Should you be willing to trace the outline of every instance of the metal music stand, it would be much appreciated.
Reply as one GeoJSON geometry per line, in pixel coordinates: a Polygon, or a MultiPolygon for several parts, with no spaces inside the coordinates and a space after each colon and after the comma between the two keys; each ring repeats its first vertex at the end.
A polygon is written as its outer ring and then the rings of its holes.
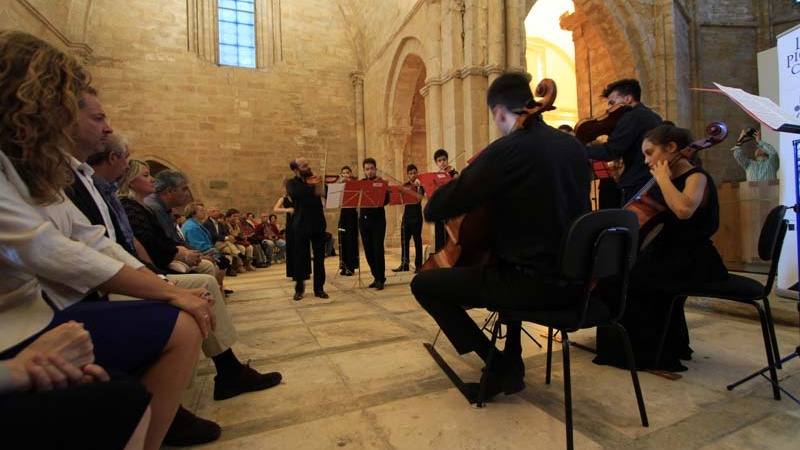
{"type": "MultiPolygon", "coordinates": [[[[764,374],[771,368],[765,367],[728,386],[727,389],[732,390],[742,384],[760,375],[766,379],[782,392],[798,404],[800,404],[800,400],[778,384],[773,383],[771,379],[764,374]]],[[[795,182],[795,199],[796,203],[790,208],[794,210],[795,216],[795,230],[798,231],[798,225],[800,225],[800,184],[795,182]]],[[[800,172],[800,139],[792,141],[794,152],[794,158],[795,180],[799,180],[800,172]]],[[[783,369],[783,364],[795,358],[800,357],[800,344],[793,351],[775,363],[776,369],[783,369]]],[[[798,264],[800,264],[800,239],[796,239],[798,260],[798,264]]],[[[797,309],[800,318],[800,298],[798,298],[797,309]]],[[[798,280],[800,280],[800,270],[798,270],[798,280]]],[[[779,356],[775,355],[776,359],[779,356]]]]}

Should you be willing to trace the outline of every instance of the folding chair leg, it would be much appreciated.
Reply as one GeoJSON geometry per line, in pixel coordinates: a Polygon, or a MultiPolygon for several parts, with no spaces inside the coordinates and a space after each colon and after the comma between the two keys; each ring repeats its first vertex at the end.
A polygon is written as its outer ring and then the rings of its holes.
{"type": "Polygon", "coordinates": [[[762,299],[763,301],[763,305],[766,316],[767,321],[769,328],[769,332],[771,337],[772,351],[776,369],[782,369],[782,364],[780,360],[780,354],[778,346],[777,339],[774,327],[774,324],[768,299],[766,296],[762,299]]]}
{"type": "Polygon", "coordinates": [[[769,327],[765,313],[761,306],[756,303],[753,303],[757,310],[760,318],[762,331],[769,369],[771,382],[773,391],[773,396],[775,400],[780,400],[781,398],[775,362],[775,358],[772,351],[772,344],[770,338],[769,327]]]}
{"type": "Polygon", "coordinates": [[[573,441],[573,425],[572,408],[571,385],[569,347],[570,346],[568,334],[565,330],[562,330],[562,344],[563,362],[565,409],[565,420],[566,432],[567,450],[573,450],[574,446],[573,441]]]}
{"type": "Polygon", "coordinates": [[[499,332],[501,324],[499,319],[495,321],[492,332],[492,336],[490,344],[489,353],[486,362],[486,366],[481,378],[479,394],[476,404],[477,408],[482,408],[484,405],[490,372],[491,365],[496,349],[495,345],[496,345],[497,336],[499,332]]]}
{"type": "Polygon", "coordinates": [[[553,331],[552,327],[548,327],[547,347],[546,368],[546,378],[545,383],[550,385],[551,375],[551,369],[552,351],[553,331]]]}
{"type": "Polygon", "coordinates": [[[625,349],[628,366],[630,371],[640,415],[642,426],[647,427],[649,426],[646,410],[641,390],[630,340],[626,330],[622,325],[618,323],[613,324],[622,337],[625,349]]]}

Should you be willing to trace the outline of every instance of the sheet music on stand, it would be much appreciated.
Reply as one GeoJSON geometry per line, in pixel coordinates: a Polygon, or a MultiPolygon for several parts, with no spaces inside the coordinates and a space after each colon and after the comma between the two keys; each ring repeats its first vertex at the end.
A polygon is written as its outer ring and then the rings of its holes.
{"type": "Polygon", "coordinates": [[[717,83],[713,83],[717,88],[717,90],[702,89],[694,89],[701,91],[708,91],[721,93],[729,98],[754,119],[772,129],[776,131],[800,134],[800,120],[781,110],[780,107],[771,100],[767,98],[751,94],[741,89],[724,86],[717,83]]]}
{"type": "Polygon", "coordinates": [[[346,183],[334,183],[327,185],[327,196],[325,202],[325,209],[338,209],[342,207],[342,203],[344,195],[345,187],[346,183]]]}
{"type": "Polygon", "coordinates": [[[398,186],[394,185],[389,187],[390,198],[389,205],[402,205],[415,204],[420,202],[419,198],[414,193],[414,191],[407,187],[403,186],[398,186]]]}
{"type": "Polygon", "coordinates": [[[425,191],[425,197],[430,198],[439,187],[448,183],[453,179],[448,173],[440,172],[432,172],[420,174],[417,176],[425,191]]]}

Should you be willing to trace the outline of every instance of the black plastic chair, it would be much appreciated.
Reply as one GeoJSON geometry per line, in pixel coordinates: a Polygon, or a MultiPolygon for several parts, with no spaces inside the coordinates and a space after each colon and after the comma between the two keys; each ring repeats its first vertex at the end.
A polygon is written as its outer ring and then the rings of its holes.
{"type": "MultiPolygon", "coordinates": [[[[752,305],[757,311],[759,315],[774,399],[781,400],[776,368],[780,369],[780,363],[776,362],[780,355],[774,328],[768,297],[772,289],[777,272],[782,246],[789,222],[784,218],[787,208],[783,206],[777,206],[770,211],[762,227],[758,244],[759,257],[763,260],[771,262],[766,285],[752,279],[730,273],[727,280],[692,286],[678,286],[662,329],[656,361],[656,367],[660,362],[673,309],[677,306],[682,308],[687,296],[714,298],[752,305]],[[759,299],[763,302],[763,308],[758,304],[759,299]]],[[[727,390],[732,390],[740,384],[754,377],[754,375],[727,386],[727,390]]]]}
{"type": "MultiPolygon", "coordinates": [[[[565,285],[565,294],[573,298],[565,298],[566,309],[539,311],[496,309],[500,318],[493,327],[490,354],[487,360],[487,367],[491,365],[497,336],[501,323],[521,321],[548,326],[548,337],[546,383],[550,384],[553,329],[561,331],[562,341],[567,449],[573,449],[573,427],[569,349],[570,345],[568,333],[587,328],[602,326],[614,327],[622,336],[640,415],[642,425],[648,427],[648,422],[631,346],[626,330],[618,321],[624,312],[629,272],[635,261],[638,247],[638,221],[632,212],[619,209],[610,209],[588,213],[578,218],[570,228],[562,244],[559,282],[565,285]],[[604,283],[603,298],[593,294],[598,283],[604,283]],[[581,293],[576,296],[576,290],[581,293]]],[[[481,389],[477,405],[481,407],[484,401],[489,370],[485,370],[481,380],[481,389]]]]}

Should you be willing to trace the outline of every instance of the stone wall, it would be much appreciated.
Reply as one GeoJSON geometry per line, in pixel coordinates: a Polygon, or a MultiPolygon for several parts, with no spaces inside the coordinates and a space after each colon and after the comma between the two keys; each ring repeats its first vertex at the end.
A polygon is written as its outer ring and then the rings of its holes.
{"type": "MultiPolygon", "coordinates": [[[[85,12],[85,45],[91,49],[87,62],[114,129],[130,137],[134,157],[152,159],[186,172],[190,176],[193,195],[209,204],[258,211],[270,209],[283,190],[282,179],[290,175],[287,162],[296,156],[306,155],[317,169],[327,154],[328,167],[336,171],[342,164],[356,164],[355,108],[351,73],[356,67],[356,58],[341,13],[335,2],[324,0],[295,0],[282,2],[282,31],[283,61],[263,70],[221,67],[201,59],[187,48],[187,3],[146,0],[125,3],[125,7],[112,0],[94,0],[85,12]]],[[[62,15],[52,2],[14,2],[16,17],[0,13],[0,27],[22,28],[41,36],[41,23],[46,20],[53,29],[60,29],[63,21],[59,16],[49,23],[48,14],[62,15]],[[27,11],[30,17],[24,22],[15,20],[27,11]],[[18,5],[34,6],[33,12],[18,5]]],[[[73,33],[70,38],[81,39],[82,35],[73,33]]]]}
{"type": "MultiPolygon", "coordinates": [[[[386,173],[402,179],[406,163],[415,162],[423,171],[432,168],[432,152],[441,146],[449,150],[456,168],[498,135],[484,104],[486,86],[503,71],[526,68],[524,19],[534,0],[397,0],[257,0],[259,5],[269,5],[269,29],[257,38],[270,49],[259,52],[259,69],[220,67],[200,32],[198,8],[213,12],[214,0],[165,1],[145,0],[124,3],[111,0],[9,0],[0,4],[0,26],[27,30],[77,54],[88,63],[115,128],[131,137],[135,156],[148,158],[189,173],[195,195],[210,203],[252,210],[267,209],[282,191],[281,180],[290,174],[285,166],[290,158],[305,154],[317,168],[327,155],[328,173],[347,163],[357,168],[364,156],[374,156],[386,173]]],[[[753,123],[723,98],[688,89],[715,81],[756,91],[756,52],[774,45],[775,35],[800,21],[800,5],[782,0],[575,0],[575,13],[562,19],[561,26],[574,32],[580,117],[603,112],[606,106],[599,95],[606,84],[621,77],[637,77],[643,82],[645,102],[665,117],[701,133],[707,120],[726,120],[734,134],[753,123]]],[[[703,155],[706,166],[720,182],[744,177],[725,148],[727,143],[703,155]]],[[[390,208],[389,236],[397,235],[398,208],[390,208]]]]}

